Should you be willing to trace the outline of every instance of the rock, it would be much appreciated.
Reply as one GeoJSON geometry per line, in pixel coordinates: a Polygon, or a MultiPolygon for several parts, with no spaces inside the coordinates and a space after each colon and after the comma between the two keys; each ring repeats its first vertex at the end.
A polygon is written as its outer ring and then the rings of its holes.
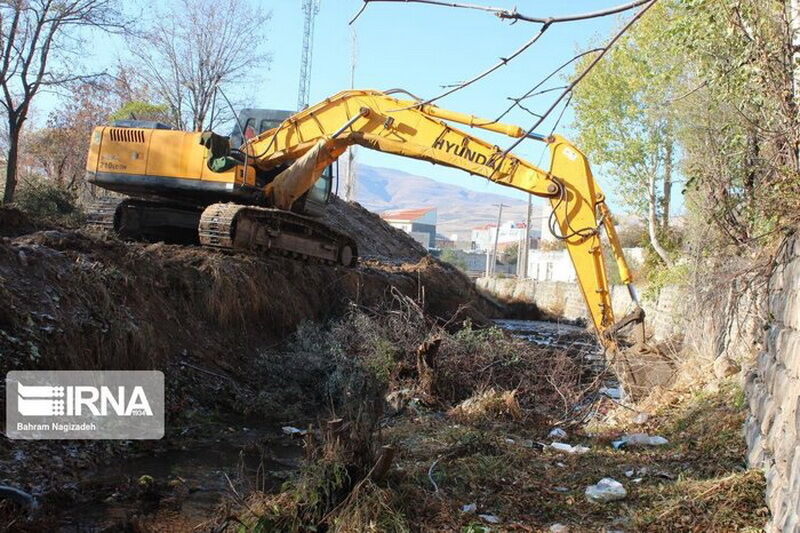
{"type": "Polygon", "coordinates": [[[567,437],[567,432],[560,428],[553,428],[548,435],[549,438],[558,439],[566,439],[567,437]]]}
{"type": "Polygon", "coordinates": [[[573,446],[568,444],[555,441],[550,444],[550,447],[556,450],[572,454],[583,454],[589,452],[590,448],[581,445],[577,445],[573,446]]]}
{"type": "Polygon", "coordinates": [[[738,373],[741,369],[737,363],[727,356],[720,356],[714,362],[714,373],[717,378],[722,379],[729,377],[738,373]]]}
{"type": "Polygon", "coordinates": [[[478,516],[483,520],[488,523],[497,524],[501,523],[501,519],[496,516],[492,514],[479,514],[478,516]]]}
{"type": "Polygon", "coordinates": [[[569,527],[563,524],[558,523],[554,523],[556,524],[552,524],[549,528],[550,533],[568,533],[569,531],[569,527]]]}
{"type": "Polygon", "coordinates": [[[622,484],[612,478],[602,478],[597,484],[588,486],[585,490],[585,495],[587,500],[593,503],[606,503],[623,499],[627,496],[627,492],[622,484]]]}
{"type": "Polygon", "coordinates": [[[465,505],[461,507],[461,512],[468,513],[472,513],[476,512],[477,508],[477,507],[476,503],[471,503],[465,505]]]}
{"type": "Polygon", "coordinates": [[[644,424],[649,420],[649,416],[647,413],[641,412],[640,412],[633,418],[632,422],[635,424],[640,425],[644,424]]]}

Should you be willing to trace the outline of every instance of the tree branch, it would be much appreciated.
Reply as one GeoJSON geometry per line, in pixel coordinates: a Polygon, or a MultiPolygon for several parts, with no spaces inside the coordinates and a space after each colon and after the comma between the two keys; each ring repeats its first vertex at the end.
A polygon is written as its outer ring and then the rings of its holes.
{"type": "MultiPolygon", "coordinates": [[[[600,61],[613,46],[633,25],[637,21],[658,1],[656,0],[649,0],[609,41],[606,45],[578,76],[572,81],[568,85],[551,105],[533,125],[527,130],[527,134],[533,133],[535,129],[539,127],[565,97],[571,93],[577,84],[581,82],[600,61]]],[[[524,136],[511,144],[503,153],[503,158],[512,150],[518,146],[526,137],[524,136]]]]}
{"type": "Polygon", "coordinates": [[[361,14],[369,3],[377,2],[408,3],[418,3],[445,7],[478,10],[492,13],[501,19],[508,19],[514,21],[522,21],[543,24],[550,24],[577,21],[606,16],[623,12],[645,4],[651,0],[639,0],[597,11],[557,17],[537,17],[525,15],[517,12],[516,8],[510,10],[508,9],[471,4],[433,0],[363,0],[364,4],[356,15],[350,22],[352,24],[361,14]]]}

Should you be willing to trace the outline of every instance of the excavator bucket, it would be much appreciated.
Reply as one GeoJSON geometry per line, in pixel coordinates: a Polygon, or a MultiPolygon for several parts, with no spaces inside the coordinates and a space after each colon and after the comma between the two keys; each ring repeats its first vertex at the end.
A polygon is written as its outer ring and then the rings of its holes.
{"type": "Polygon", "coordinates": [[[647,337],[643,310],[638,306],[633,312],[625,316],[602,334],[608,342],[608,359],[621,383],[626,396],[635,401],[640,399],[652,392],[654,388],[668,385],[674,378],[676,370],[676,362],[647,337]]]}

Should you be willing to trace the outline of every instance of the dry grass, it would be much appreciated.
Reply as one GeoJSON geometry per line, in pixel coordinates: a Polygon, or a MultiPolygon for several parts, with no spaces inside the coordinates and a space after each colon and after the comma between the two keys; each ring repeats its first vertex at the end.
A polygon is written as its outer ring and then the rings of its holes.
{"type": "Polygon", "coordinates": [[[524,414],[516,397],[516,390],[510,391],[496,391],[492,387],[478,392],[451,409],[447,414],[459,421],[466,422],[472,422],[502,419],[521,420],[524,414]]]}
{"type": "Polygon", "coordinates": [[[535,442],[548,442],[546,430],[523,423],[457,424],[433,416],[420,420],[406,420],[387,431],[387,440],[406,451],[388,483],[415,512],[408,517],[413,530],[460,531],[482,521],[474,514],[459,513],[460,506],[475,502],[479,513],[491,513],[501,518],[503,524],[492,527],[492,531],[545,531],[554,523],[568,524],[572,531],[601,531],[605,528],[632,531],[758,531],[767,520],[762,473],[745,469],[745,448],[740,434],[743,412],[738,389],[729,387],[716,394],[684,397],[655,414],[643,430],[668,437],[670,444],[664,447],[614,450],[609,442],[626,428],[606,425],[596,437],[580,432],[570,435],[569,442],[585,444],[592,449],[586,455],[569,455],[538,447],[535,442]],[[629,496],[619,503],[591,504],[584,499],[583,490],[603,477],[613,477],[625,485],[629,496]],[[439,490],[434,490],[428,475],[431,463],[438,460],[432,476],[439,490]]]}

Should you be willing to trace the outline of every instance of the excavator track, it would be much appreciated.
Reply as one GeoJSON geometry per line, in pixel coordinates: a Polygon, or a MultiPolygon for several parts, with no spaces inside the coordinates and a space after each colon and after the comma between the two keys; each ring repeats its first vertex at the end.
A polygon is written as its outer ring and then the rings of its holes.
{"type": "Polygon", "coordinates": [[[91,229],[112,232],[114,231],[114,224],[115,216],[118,206],[127,199],[126,198],[106,197],[101,197],[90,203],[86,210],[86,227],[91,229]]]}
{"type": "Polygon", "coordinates": [[[246,250],[261,253],[277,254],[292,258],[329,264],[339,264],[345,266],[355,266],[358,257],[356,243],[350,238],[311,218],[282,210],[228,203],[218,203],[206,208],[201,217],[199,227],[199,238],[202,245],[221,249],[246,250]]]}
{"type": "Polygon", "coordinates": [[[201,210],[197,208],[173,203],[132,198],[119,198],[108,197],[98,199],[90,205],[87,211],[87,228],[114,233],[124,239],[139,240],[155,242],[160,241],[176,244],[198,244],[197,231],[201,210]]]}

